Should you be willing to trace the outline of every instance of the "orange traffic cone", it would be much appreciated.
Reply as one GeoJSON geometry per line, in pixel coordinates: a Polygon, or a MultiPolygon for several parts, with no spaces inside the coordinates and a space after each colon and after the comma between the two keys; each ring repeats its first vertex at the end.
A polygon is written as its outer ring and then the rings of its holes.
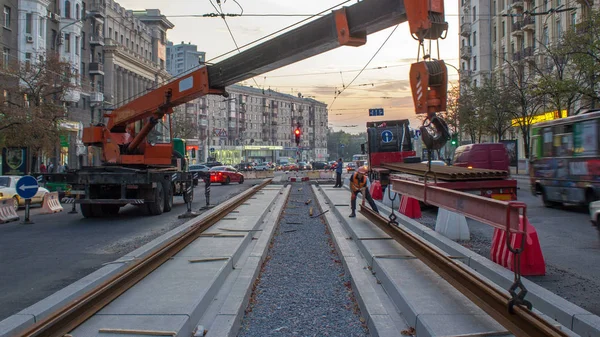
{"type": "Polygon", "coordinates": [[[410,218],[414,219],[421,218],[422,215],[421,212],[419,201],[413,198],[403,195],[401,199],[399,210],[400,213],[410,218]]]}

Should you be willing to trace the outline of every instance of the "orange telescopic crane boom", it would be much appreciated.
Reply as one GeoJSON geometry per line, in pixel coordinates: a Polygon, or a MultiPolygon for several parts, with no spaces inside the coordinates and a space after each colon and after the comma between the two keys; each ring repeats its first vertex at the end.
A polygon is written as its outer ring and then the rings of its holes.
{"type": "MultiPolygon", "coordinates": [[[[173,155],[172,144],[150,144],[146,141],[149,134],[160,120],[166,115],[173,113],[174,107],[205,95],[214,94],[227,96],[224,87],[233,84],[342,46],[360,46],[366,43],[366,36],[392,26],[409,21],[412,34],[420,39],[441,35],[448,25],[443,21],[443,2],[439,0],[426,1],[422,0],[366,0],[353,5],[336,10],[331,13],[292,30],[213,65],[204,66],[180,77],[114,110],[105,116],[108,118],[107,124],[84,128],[83,143],[89,146],[98,146],[102,148],[103,160],[105,164],[160,166],[171,164],[173,155]],[[144,125],[136,131],[133,125],[137,121],[143,121],[144,125]]],[[[435,98],[442,100],[436,109],[445,107],[445,86],[440,86],[435,98]]]]}

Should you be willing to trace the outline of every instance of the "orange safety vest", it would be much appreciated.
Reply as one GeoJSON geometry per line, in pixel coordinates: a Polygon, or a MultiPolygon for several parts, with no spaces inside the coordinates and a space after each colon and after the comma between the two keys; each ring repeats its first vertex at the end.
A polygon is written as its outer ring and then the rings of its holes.
{"type": "Polygon", "coordinates": [[[357,174],[355,173],[354,172],[350,178],[350,185],[352,192],[359,190],[367,185],[367,180],[366,176],[363,175],[362,180],[359,180],[357,174]]]}

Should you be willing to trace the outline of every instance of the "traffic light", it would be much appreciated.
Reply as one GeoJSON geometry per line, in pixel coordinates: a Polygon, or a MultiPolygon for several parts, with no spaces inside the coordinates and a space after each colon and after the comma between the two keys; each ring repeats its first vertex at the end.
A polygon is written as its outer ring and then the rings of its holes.
{"type": "Polygon", "coordinates": [[[457,137],[458,135],[456,133],[451,136],[451,145],[453,146],[457,146],[458,142],[458,137],[457,137]]]}
{"type": "Polygon", "coordinates": [[[296,128],[294,131],[295,141],[297,145],[298,147],[300,143],[301,132],[300,128],[296,128]]]}

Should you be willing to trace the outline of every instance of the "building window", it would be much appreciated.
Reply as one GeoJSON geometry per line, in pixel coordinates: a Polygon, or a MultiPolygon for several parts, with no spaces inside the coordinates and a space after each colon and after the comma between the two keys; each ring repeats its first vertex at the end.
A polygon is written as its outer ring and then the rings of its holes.
{"type": "Polygon", "coordinates": [[[75,39],[75,51],[76,55],[79,55],[79,46],[80,38],[76,36],[75,39]]]}
{"type": "Polygon", "coordinates": [[[506,25],[505,21],[502,21],[502,38],[504,38],[506,34],[506,25]]]}
{"type": "Polygon", "coordinates": [[[66,53],[70,53],[71,48],[70,47],[70,34],[66,33],[65,34],[64,42],[65,46],[65,51],[66,53]]]}
{"type": "Polygon", "coordinates": [[[3,68],[6,69],[8,68],[8,66],[10,59],[10,49],[5,47],[3,49],[3,68]]]}
{"type": "Polygon", "coordinates": [[[108,32],[108,36],[109,38],[113,35],[112,32],[112,28],[109,28],[108,32]]]}
{"type": "Polygon", "coordinates": [[[58,34],[56,30],[52,29],[52,34],[51,49],[54,50],[56,49],[56,45],[57,39],[58,34]]]}
{"type": "Polygon", "coordinates": [[[80,20],[81,16],[80,15],[80,8],[79,4],[76,4],[75,9],[75,15],[77,20],[80,20]]]}
{"type": "Polygon", "coordinates": [[[477,18],[477,15],[476,6],[473,6],[472,18],[472,22],[475,22],[477,18]]]}
{"type": "Polygon", "coordinates": [[[562,36],[562,25],[561,20],[559,17],[556,22],[556,27],[557,31],[556,36],[557,36],[557,40],[560,40],[562,36]]]}
{"type": "Polygon", "coordinates": [[[577,20],[577,16],[576,11],[573,11],[571,14],[571,27],[575,28],[575,27],[577,20]]]}
{"type": "Polygon", "coordinates": [[[31,63],[31,53],[27,52],[26,54],[25,52],[25,63],[26,69],[30,69],[31,63]]]}
{"type": "Polygon", "coordinates": [[[81,49],[84,50],[85,50],[86,41],[86,37],[85,32],[82,32],[81,39],[81,49]]]}
{"type": "Polygon", "coordinates": [[[10,28],[11,18],[11,8],[7,6],[4,6],[4,22],[3,24],[5,28],[10,28]]]}
{"type": "Polygon", "coordinates": [[[546,25],[543,29],[542,38],[542,40],[545,46],[548,46],[549,44],[549,39],[548,28],[546,25]]]}
{"type": "Polygon", "coordinates": [[[475,30],[473,33],[473,46],[476,46],[477,44],[477,33],[475,30]]]}
{"type": "Polygon", "coordinates": [[[65,18],[70,19],[71,17],[71,9],[70,11],[71,4],[69,0],[66,0],[65,3],[65,18]]]}
{"type": "Polygon", "coordinates": [[[26,28],[26,34],[31,34],[32,32],[32,14],[30,13],[26,13],[26,20],[25,24],[26,28]]]}
{"type": "Polygon", "coordinates": [[[492,16],[495,16],[496,14],[496,8],[497,4],[496,0],[493,0],[492,9],[492,16]]]}
{"type": "Polygon", "coordinates": [[[498,27],[494,26],[493,29],[492,38],[494,43],[495,42],[497,41],[497,28],[498,27]]]}
{"type": "Polygon", "coordinates": [[[84,2],[82,2],[81,12],[81,16],[84,20],[86,17],[86,3],[84,2]]]}
{"type": "Polygon", "coordinates": [[[129,38],[126,38],[126,45],[125,45],[128,49],[129,47],[129,38]]]}

